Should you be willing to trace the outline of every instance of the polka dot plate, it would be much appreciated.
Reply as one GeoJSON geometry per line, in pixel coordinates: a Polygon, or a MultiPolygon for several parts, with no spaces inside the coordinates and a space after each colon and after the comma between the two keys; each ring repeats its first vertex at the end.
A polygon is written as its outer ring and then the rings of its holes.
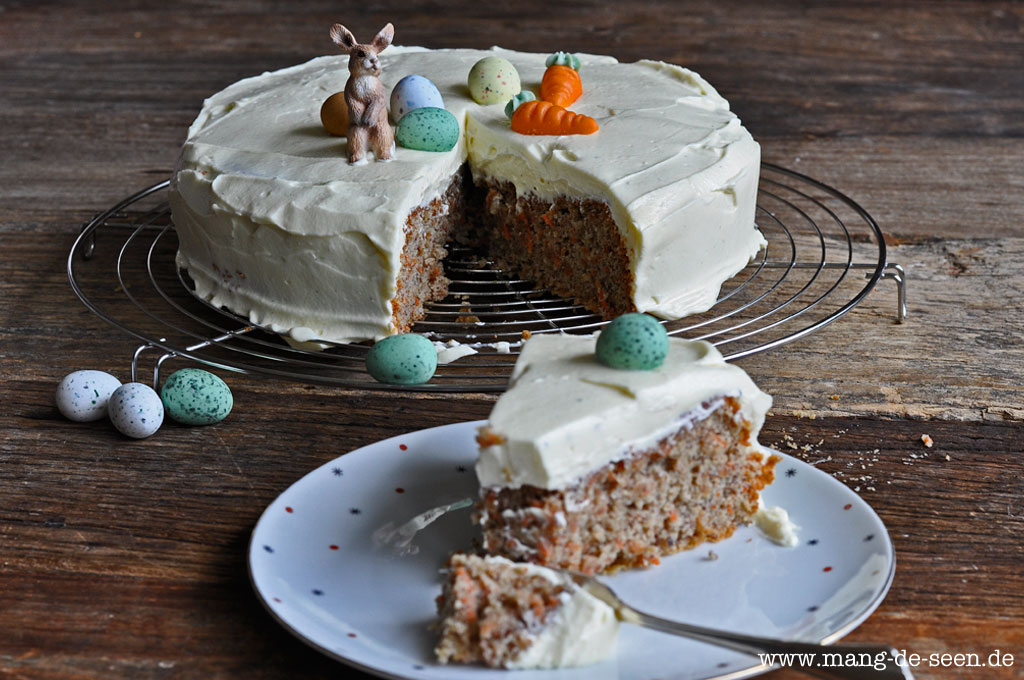
{"type": "MultiPolygon", "coordinates": [[[[435,598],[440,592],[440,568],[451,551],[470,548],[475,534],[468,508],[451,511],[421,531],[413,540],[417,552],[403,555],[375,544],[374,531],[390,523],[399,525],[433,507],[477,495],[474,434],[481,422],[468,422],[424,430],[381,441],[343,455],[304,476],[268,506],[253,531],[248,555],[250,575],[255,591],[272,616],[289,631],[323,653],[375,675],[388,678],[430,679],[581,680],[742,678],[767,670],[755,658],[708,645],[625,624],[621,628],[615,655],[596,666],[554,671],[498,671],[479,666],[442,666],[433,661],[435,598]]],[[[752,527],[743,527],[727,540],[667,557],[655,568],[618,574],[604,579],[628,604],[648,613],[721,629],[807,641],[835,641],[857,626],[880,604],[892,580],[895,564],[892,542],[881,520],[859,496],[830,476],[783,453],[775,481],[763,494],[765,503],[784,507],[799,527],[799,543],[794,549],[777,546],[752,527]]]]}

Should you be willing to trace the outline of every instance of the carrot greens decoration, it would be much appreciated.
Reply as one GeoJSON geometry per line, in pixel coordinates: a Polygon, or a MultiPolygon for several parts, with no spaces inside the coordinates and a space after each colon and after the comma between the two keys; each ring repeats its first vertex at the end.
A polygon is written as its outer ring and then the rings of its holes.
{"type": "Polygon", "coordinates": [[[577,100],[582,93],[582,85],[578,70],[580,66],[580,58],[566,52],[556,52],[548,57],[545,63],[547,67],[543,76],[540,88],[540,98],[565,108],[577,100]]]}

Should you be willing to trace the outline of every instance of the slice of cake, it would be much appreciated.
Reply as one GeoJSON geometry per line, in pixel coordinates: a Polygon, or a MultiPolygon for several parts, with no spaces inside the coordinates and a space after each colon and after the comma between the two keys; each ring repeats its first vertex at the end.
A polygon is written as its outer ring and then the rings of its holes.
{"type": "Polygon", "coordinates": [[[577,585],[567,576],[546,568],[527,564],[517,564],[500,557],[483,557],[458,553],[449,560],[444,591],[437,601],[441,618],[441,638],[434,652],[440,662],[483,663],[491,667],[516,668],[553,668],[584,665],[600,661],[613,653],[619,624],[613,609],[577,585]]]}
{"type": "Polygon", "coordinates": [[[651,370],[626,370],[605,365],[595,358],[595,336],[534,335],[525,345],[511,377],[509,389],[499,399],[478,438],[481,449],[476,471],[482,488],[476,519],[482,527],[485,552],[516,560],[592,574],[657,564],[660,556],[730,536],[738,525],[749,523],[758,508],[760,490],[773,480],[777,456],[764,455],[755,441],[771,401],[739,367],[728,364],[711,344],[669,337],[664,363],[651,370]]]}
{"type": "Polygon", "coordinates": [[[563,296],[572,297],[607,319],[634,310],[674,319],[711,308],[723,282],[744,268],[766,243],[754,223],[761,148],[714,88],[691,70],[655,61],[620,63],[608,56],[579,55],[583,92],[571,109],[596,119],[601,130],[589,135],[525,135],[512,131],[503,104],[480,105],[469,96],[466,77],[475,63],[486,57],[506,58],[517,70],[525,90],[538,91],[548,55],[501,50],[436,50],[392,45],[380,54],[382,84],[389,93],[402,78],[416,74],[432,81],[460,127],[457,145],[445,153],[398,148],[393,161],[349,165],[345,139],[327,134],[317,116],[324,98],[345,89],[348,55],[330,56],[237,82],[207,99],[187,135],[168,196],[179,243],[177,262],[194,280],[196,295],[297,341],[359,341],[404,332],[424,314],[424,304],[444,296],[448,285],[441,262],[451,238],[479,243],[490,257],[563,296]]]}

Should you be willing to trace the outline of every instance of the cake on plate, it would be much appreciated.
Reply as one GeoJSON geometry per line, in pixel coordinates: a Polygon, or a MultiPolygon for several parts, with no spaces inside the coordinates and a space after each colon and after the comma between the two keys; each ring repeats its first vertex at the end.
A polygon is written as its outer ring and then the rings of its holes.
{"type": "Polygon", "coordinates": [[[515,669],[578,666],[600,661],[614,653],[619,621],[611,607],[576,584],[564,574],[531,564],[518,564],[501,557],[485,557],[456,553],[449,561],[444,589],[437,602],[441,618],[441,636],[434,653],[440,662],[483,663],[489,666],[515,669]]]}
{"type": "Polygon", "coordinates": [[[391,46],[380,53],[382,83],[388,92],[405,76],[421,75],[434,83],[458,125],[458,141],[450,151],[436,152],[397,148],[394,161],[349,165],[345,139],[327,134],[317,116],[324,99],[344,89],[348,76],[347,55],[328,56],[238,82],[207,99],[187,135],[171,184],[170,204],[179,242],[177,263],[188,271],[199,296],[296,341],[359,341],[406,332],[423,314],[424,303],[444,296],[448,286],[441,263],[451,238],[478,244],[495,260],[609,319],[625,312],[642,311],[671,320],[712,307],[723,282],[747,265],[766,243],[754,224],[760,148],[712,86],[686,68],[650,60],[626,64],[607,56],[578,55],[583,92],[571,110],[592,117],[601,129],[590,135],[528,135],[512,131],[503,104],[480,105],[470,97],[466,75],[481,58],[499,56],[515,65],[524,90],[538,91],[548,56],[504,50],[438,50],[391,46]]]}
{"type": "Polygon", "coordinates": [[[650,370],[625,370],[604,365],[595,355],[595,336],[535,335],[526,342],[512,373],[508,389],[498,400],[478,437],[480,452],[476,470],[482,491],[475,519],[482,527],[484,551],[514,560],[592,574],[657,564],[661,556],[730,536],[738,525],[750,523],[759,509],[760,491],[773,480],[778,456],[765,453],[755,441],[771,401],[740,368],[727,363],[710,343],[669,337],[663,363],[650,370]]]}

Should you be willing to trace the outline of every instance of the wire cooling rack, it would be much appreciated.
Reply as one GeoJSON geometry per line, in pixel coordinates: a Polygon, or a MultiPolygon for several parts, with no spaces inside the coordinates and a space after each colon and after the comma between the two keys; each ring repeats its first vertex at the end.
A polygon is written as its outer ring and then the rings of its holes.
{"type": "MultiPolygon", "coordinates": [[[[175,264],[177,240],[166,201],[167,180],[134,194],[86,223],[68,255],[67,268],[71,287],[86,306],[100,317],[141,341],[131,360],[132,380],[136,380],[141,357],[147,351],[158,352],[153,369],[153,387],[159,386],[161,366],[170,359],[188,359],[217,368],[299,381],[369,389],[458,392],[502,391],[525,335],[556,332],[592,333],[607,323],[580,306],[500,268],[481,254],[460,246],[451,246],[445,269],[451,281],[449,297],[428,306],[428,315],[412,329],[448,347],[459,344],[476,352],[440,366],[428,385],[394,386],[376,383],[363,368],[369,344],[339,344],[320,350],[291,346],[278,336],[225,309],[216,308],[192,294],[192,281],[175,264]]],[[[897,282],[897,318],[901,323],[906,315],[905,273],[898,264],[887,263],[884,236],[873,218],[853,200],[820,181],[766,162],[762,166],[756,220],[769,245],[756,260],[723,286],[718,302],[709,312],[664,324],[671,335],[712,341],[729,360],[772,349],[812,333],[839,319],[864,299],[882,278],[897,282]]]]}

